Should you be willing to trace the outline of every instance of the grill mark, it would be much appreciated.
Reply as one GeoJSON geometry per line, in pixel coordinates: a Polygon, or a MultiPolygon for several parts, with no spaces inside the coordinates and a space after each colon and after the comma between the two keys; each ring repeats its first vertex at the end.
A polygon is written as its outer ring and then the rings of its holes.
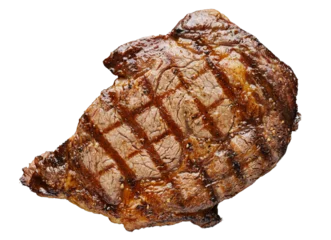
{"type": "Polygon", "coordinates": [[[173,89],[171,89],[164,93],[158,96],[161,100],[162,99],[176,92],[176,90],[180,89],[181,87],[181,85],[179,84],[173,89]]]}
{"type": "MultiPolygon", "coordinates": [[[[172,133],[177,141],[180,143],[183,153],[183,149],[185,149],[183,145],[183,141],[185,137],[183,133],[179,127],[174,121],[170,115],[167,111],[163,106],[162,102],[162,98],[165,94],[159,96],[155,96],[155,93],[151,84],[148,80],[149,79],[144,78],[144,85],[148,91],[150,97],[154,103],[154,106],[158,109],[161,116],[166,123],[168,128],[168,129],[163,136],[163,134],[159,137],[163,137],[167,136],[166,133],[172,133]]],[[[178,193],[178,203],[181,207],[185,208],[185,204],[181,193],[178,189],[177,195],[178,193]]],[[[175,186],[176,185],[172,180],[172,173],[164,175],[166,181],[171,183],[175,186]]],[[[182,154],[179,160],[179,164],[182,162],[183,154],[182,154]]],[[[155,141],[162,138],[157,138],[152,142],[157,142],[155,141]]],[[[160,81],[159,80],[161,76],[159,76],[157,81],[160,81]]]]}
{"type": "Polygon", "coordinates": [[[224,137],[214,122],[208,111],[208,108],[202,104],[202,102],[197,98],[193,96],[192,95],[189,91],[189,87],[187,83],[184,79],[183,73],[178,69],[176,69],[177,71],[177,75],[181,83],[186,89],[187,90],[186,93],[193,98],[196,105],[197,106],[200,113],[203,117],[202,119],[204,123],[205,126],[216,140],[224,139],[225,135],[224,137]]]}
{"type": "Polygon", "coordinates": [[[261,117],[256,118],[252,117],[247,114],[247,107],[245,103],[240,102],[240,96],[237,97],[230,83],[228,78],[225,73],[218,69],[209,57],[207,55],[206,60],[208,64],[207,65],[210,69],[216,78],[218,83],[223,89],[229,100],[233,103],[233,107],[234,111],[240,111],[240,116],[247,122],[251,124],[256,126],[261,121],[261,117]]]}
{"type": "Polygon", "coordinates": [[[151,86],[147,88],[151,91],[148,91],[153,94],[151,95],[155,95],[155,93],[157,93],[160,81],[161,78],[166,71],[172,68],[172,66],[169,66],[167,67],[161,71],[159,76],[157,77],[155,89],[153,92],[153,87],[151,86]]]}
{"type": "MultiPolygon", "coordinates": [[[[218,83],[222,88],[227,96],[228,96],[231,101],[237,103],[237,99],[235,94],[229,82],[229,80],[227,76],[223,72],[219,70],[208,56],[206,58],[207,65],[215,76],[218,83]]],[[[241,104],[240,105],[242,110],[243,108],[241,104]]]]}
{"type": "MultiPolygon", "coordinates": [[[[201,69],[200,68],[200,72],[195,70],[194,68],[193,70],[199,73],[197,76],[190,78],[192,82],[193,81],[195,80],[203,74],[207,72],[207,69],[205,68],[201,69]]],[[[189,69],[191,68],[187,68],[185,69],[189,69]]]]}
{"type": "MultiPolygon", "coordinates": [[[[214,179],[211,179],[211,178],[205,170],[205,176],[206,182],[208,187],[214,185],[217,181],[225,179],[227,175],[223,174],[216,177],[218,178],[214,179]]],[[[205,163],[209,162],[213,156],[211,156],[207,158],[206,159],[204,162],[205,163]]],[[[206,169],[205,165],[202,163],[201,162],[201,166],[204,170],[206,169]]]]}
{"type": "Polygon", "coordinates": [[[259,148],[259,152],[264,156],[266,156],[262,159],[265,161],[268,161],[268,163],[272,162],[271,149],[269,145],[266,141],[261,130],[262,129],[257,128],[257,133],[258,137],[256,143],[256,144],[259,148]]]}
{"type": "Polygon", "coordinates": [[[140,153],[142,152],[139,150],[137,150],[133,152],[128,155],[128,157],[129,159],[135,156],[140,153]]]}
{"type": "MultiPolygon", "coordinates": [[[[253,58],[248,55],[243,51],[239,52],[238,52],[241,56],[246,67],[250,67],[254,69],[255,75],[254,74],[256,81],[257,79],[258,84],[262,86],[262,89],[263,93],[267,99],[271,98],[276,104],[277,109],[281,112],[283,116],[287,123],[291,123],[291,117],[289,114],[290,112],[287,105],[282,102],[274,92],[271,85],[263,75],[260,70],[258,66],[258,64],[253,58]],[[286,111],[282,111],[285,107],[286,111]]],[[[264,104],[269,107],[270,107],[270,104],[264,104]]]]}
{"type": "Polygon", "coordinates": [[[221,70],[220,72],[209,57],[209,53],[214,53],[213,49],[207,44],[200,40],[200,44],[198,44],[194,41],[195,46],[194,44],[193,46],[197,49],[197,52],[196,52],[189,48],[183,45],[178,43],[178,37],[176,36],[171,36],[177,44],[179,46],[190,51],[194,54],[195,53],[200,54],[204,53],[206,55],[205,58],[207,64],[206,66],[211,70],[213,74],[216,78],[218,83],[222,88],[227,96],[229,97],[231,101],[236,102],[236,97],[227,77],[221,70]],[[205,51],[201,51],[200,49],[201,47],[205,47],[209,50],[205,51]]]}
{"type": "MultiPolygon", "coordinates": [[[[266,103],[266,99],[261,99],[259,95],[252,89],[251,88],[249,89],[253,90],[252,95],[257,103],[259,103],[263,105],[269,105],[267,104],[266,103]]],[[[251,77],[251,74],[250,76],[246,70],[245,73],[245,77],[247,78],[245,78],[248,83],[251,84],[255,85],[256,83],[255,79],[251,77]]],[[[243,56],[241,52],[237,51],[237,50],[232,48],[231,51],[234,51],[238,53],[241,57],[240,62],[247,67],[249,67],[246,64],[245,59],[243,62],[242,59],[243,61],[243,56]]]]}
{"type": "Polygon", "coordinates": [[[215,101],[209,106],[208,105],[207,110],[208,112],[214,109],[220,105],[221,105],[222,102],[226,100],[227,99],[221,98],[215,101]]]}
{"type": "Polygon", "coordinates": [[[236,194],[236,192],[233,192],[233,189],[235,185],[239,185],[241,188],[245,186],[247,182],[247,180],[242,172],[242,167],[239,162],[235,160],[235,154],[234,152],[230,150],[228,158],[226,162],[226,163],[231,170],[228,176],[223,177],[222,180],[223,180],[234,175],[237,180],[236,182],[231,184],[231,193],[230,195],[236,194]]]}
{"type": "Polygon", "coordinates": [[[198,179],[202,182],[202,186],[206,189],[209,194],[209,200],[214,203],[217,203],[217,196],[211,183],[212,183],[212,181],[205,170],[201,165],[202,164],[196,164],[198,163],[191,160],[187,162],[188,172],[192,172],[195,173],[199,172],[199,175],[202,177],[198,179]]]}
{"type": "Polygon", "coordinates": [[[230,158],[230,163],[232,167],[233,172],[237,178],[241,181],[244,180],[244,177],[241,171],[241,166],[239,162],[232,158],[230,158]]]}
{"type": "MultiPolygon", "coordinates": [[[[149,102],[142,106],[137,108],[132,111],[131,110],[131,115],[133,115],[134,116],[139,114],[148,108],[152,106],[153,106],[153,101],[149,101],[149,102]]],[[[170,95],[180,88],[182,86],[178,85],[173,89],[171,89],[160,95],[159,94],[159,98],[163,98],[162,99],[170,95]]],[[[148,89],[147,92],[149,91],[148,89]]]]}
{"type": "Polygon", "coordinates": [[[151,157],[151,159],[155,164],[157,168],[161,171],[161,174],[165,174],[164,173],[167,169],[166,165],[163,163],[159,155],[156,151],[154,147],[149,140],[148,136],[147,135],[142,128],[135,119],[129,109],[120,104],[119,103],[115,95],[110,96],[113,100],[114,106],[117,110],[122,119],[123,123],[127,124],[131,129],[133,133],[143,145],[142,147],[148,152],[151,157]]]}
{"type": "MultiPolygon", "coordinates": [[[[179,80],[186,90],[186,93],[192,97],[199,111],[203,116],[203,121],[205,126],[213,136],[215,139],[219,139],[223,137],[221,133],[215,124],[208,112],[208,109],[204,106],[200,100],[190,94],[188,85],[184,79],[183,73],[179,70],[181,69],[176,68],[174,73],[176,74],[179,80]]],[[[206,188],[210,195],[210,200],[213,202],[217,201],[217,199],[216,195],[212,186],[208,186],[211,180],[210,180],[208,175],[205,170],[200,164],[198,167],[202,176],[203,182],[203,186],[206,188]]],[[[191,162],[191,164],[195,164],[193,163],[191,162]]]]}
{"type": "MultiPolygon", "coordinates": [[[[228,155],[228,159],[226,162],[232,174],[230,173],[218,180],[226,179],[226,178],[231,176],[235,176],[238,181],[238,184],[241,184],[241,186],[245,186],[247,180],[244,175],[242,171],[242,166],[236,159],[236,154],[235,152],[231,150],[226,150],[229,152],[228,155]]],[[[212,186],[213,184],[213,180],[209,178],[208,173],[206,172],[204,172],[206,179],[205,183],[208,184],[205,186],[212,187],[214,189],[212,186]]],[[[225,144],[227,146],[231,145],[229,143],[231,139],[232,138],[228,138],[225,144]]]]}
{"type": "Polygon", "coordinates": [[[106,153],[108,155],[115,161],[121,173],[129,183],[134,181],[136,177],[134,172],[129,168],[125,161],[119,154],[111,145],[109,142],[103,135],[100,131],[97,126],[94,125],[91,121],[90,117],[85,113],[82,117],[83,125],[87,132],[91,134],[91,135],[99,144],[104,150],[106,153]]]}
{"type": "MultiPolygon", "coordinates": [[[[182,87],[179,83],[175,88],[169,90],[159,95],[158,98],[162,99],[174,93],[179,89],[182,87]]],[[[134,115],[136,115],[142,112],[146,109],[151,106],[153,106],[153,101],[151,101],[149,102],[143,106],[138,108],[131,112],[134,115]]],[[[149,91],[148,89],[147,92],[149,91]]]]}
{"type": "Polygon", "coordinates": [[[130,112],[131,115],[134,116],[142,112],[146,109],[152,106],[153,104],[152,100],[151,102],[150,100],[149,102],[143,105],[142,106],[135,109],[130,112]]]}
{"type": "MultiPolygon", "coordinates": [[[[83,148],[91,141],[85,141],[82,143],[74,142],[74,145],[78,146],[76,151],[74,151],[70,157],[71,161],[68,161],[69,165],[68,168],[75,172],[79,172],[82,174],[77,174],[74,178],[79,184],[84,183],[84,188],[88,189],[88,192],[99,197],[106,207],[103,208],[102,211],[106,211],[109,213],[114,214],[119,217],[118,212],[118,205],[113,205],[115,204],[110,203],[110,198],[109,200],[108,195],[100,184],[99,179],[100,173],[93,174],[88,167],[84,166],[86,165],[81,162],[81,155],[83,148]]],[[[90,129],[88,125],[93,125],[92,123],[87,121],[84,118],[85,113],[80,121],[80,125],[85,132],[91,136],[93,136],[89,129],[90,129]]]]}
{"type": "Polygon", "coordinates": [[[172,118],[168,112],[165,108],[162,103],[163,95],[159,96],[155,96],[154,92],[151,85],[147,79],[145,79],[145,85],[148,90],[150,94],[151,99],[155,102],[155,107],[157,107],[159,111],[161,116],[165,121],[168,127],[168,129],[172,132],[176,139],[179,143],[182,143],[185,138],[185,137],[182,131],[172,118]]]}
{"type": "MultiPolygon", "coordinates": [[[[242,184],[245,185],[250,181],[246,178],[242,171],[247,165],[249,163],[257,160],[257,158],[253,158],[253,159],[247,162],[245,162],[241,164],[236,160],[236,153],[232,150],[228,150],[229,152],[228,156],[229,158],[227,162],[228,166],[232,166],[229,168],[232,169],[233,175],[237,177],[242,184]]],[[[257,156],[262,156],[263,161],[268,163],[266,164],[271,165],[274,163],[270,160],[272,159],[271,152],[272,151],[269,145],[263,136],[262,130],[264,130],[255,126],[256,134],[257,136],[255,144],[260,154],[257,156]]],[[[226,145],[230,147],[230,141],[231,141],[230,137],[227,141],[226,145]]]]}
{"type": "Polygon", "coordinates": [[[114,168],[114,164],[109,164],[111,165],[107,166],[98,172],[98,176],[100,177],[106,173],[108,171],[113,168],[114,168]]]}
{"type": "MultiPolygon", "coordinates": [[[[234,171],[233,171],[236,175],[242,185],[246,190],[247,188],[247,182],[248,184],[253,178],[255,182],[257,180],[248,175],[242,173],[242,169],[243,170],[252,162],[258,161],[261,158],[263,162],[267,162],[265,161],[271,158],[271,153],[269,145],[263,145],[263,147],[262,147],[256,143],[253,146],[259,150],[256,153],[256,157],[254,158],[249,159],[245,159],[245,161],[239,164],[235,159],[236,158],[232,159],[231,163],[233,167],[234,171]],[[236,161],[239,165],[240,166],[236,166],[236,161]]],[[[263,176],[268,171],[268,167],[265,167],[261,170],[263,170],[262,174],[258,176],[263,176]]],[[[258,138],[257,143],[259,140],[258,138]]],[[[263,142],[265,142],[264,139],[263,142]]]]}
{"type": "MultiPolygon", "coordinates": [[[[242,104],[237,101],[237,98],[230,84],[227,76],[215,66],[211,59],[207,55],[206,60],[208,64],[207,66],[211,68],[212,72],[218,81],[219,84],[223,89],[232,102],[236,103],[235,106],[240,110],[243,115],[246,111],[245,105],[242,104]]],[[[277,104],[280,102],[277,98],[275,102],[275,96],[270,85],[260,72],[256,75],[259,77],[258,82],[262,87],[263,92],[265,96],[272,96],[273,101],[277,104]],[[260,82],[268,84],[266,86],[260,83],[260,82]],[[267,92],[263,89],[266,88],[267,92]],[[262,82],[260,78],[263,78],[262,82]]],[[[270,153],[271,149],[262,135],[259,139],[260,144],[256,144],[260,147],[262,154],[267,157],[262,159],[267,159],[270,161],[271,157],[270,153]]],[[[243,52],[237,52],[242,56],[243,64],[247,67],[254,67],[259,65],[246,54],[243,52]]],[[[260,102],[265,106],[269,106],[269,104],[264,101],[260,98],[257,98],[255,93],[254,98],[260,102]]],[[[210,47],[205,44],[210,51],[210,52],[214,52],[210,47]]],[[[256,120],[254,126],[258,123],[256,120]]],[[[232,167],[234,162],[231,162],[232,167]]],[[[242,175],[241,171],[239,175],[242,175]]],[[[244,117],[248,120],[246,116],[244,117]]],[[[249,80],[251,79],[247,78],[249,80]]],[[[282,112],[284,111],[279,111],[282,112]]]]}
{"type": "Polygon", "coordinates": [[[170,132],[171,131],[167,130],[165,132],[158,136],[154,138],[151,142],[152,143],[157,143],[158,142],[170,134],[170,132]]]}
{"type": "MultiPolygon", "coordinates": [[[[257,79],[257,83],[263,88],[261,88],[266,99],[270,98],[276,103],[276,107],[279,113],[280,112],[281,113],[288,125],[291,120],[287,106],[284,106],[284,105],[275,94],[270,84],[260,71],[258,67],[258,63],[248,55],[245,52],[241,51],[242,52],[238,52],[241,56],[246,67],[250,67],[254,69],[255,71],[255,79],[257,79]],[[285,110],[287,111],[283,111],[283,108],[287,109],[285,110]]],[[[265,138],[263,136],[263,132],[262,134],[261,129],[257,128],[257,133],[258,131],[259,137],[257,143],[256,143],[259,148],[262,155],[266,157],[262,158],[266,161],[271,162],[272,158],[271,153],[271,149],[265,138]]],[[[265,101],[264,106],[266,106],[269,111],[271,107],[269,102],[265,101]]]]}
{"type": "MultiPolygon", "coordinates": [[[[104,129],[102,132],[105,134],[115,129],[116,128],[121,126],[123,124],[121,122],[117,122],[112,125],[104,129]]],[[[101,133],[101,130],[100,131],[101,133]]]]}
{"type": "MultiPolygon", "coordinates": [[[[238,99],[230,83],[228,78],[223,72],[218,69],[212,61],[209,56],[211,53],[215,55],[217,55],[212,48],[207,44],[203,41],[201,39],[199,44],[198,45],[195,41],[194,44],[197,44],[198,50],[199,55],[203,53],[207,56],[205,56],[205,61],[207,62],[206,66],[210,69],[214,76],[215,76],[218,83],[222,88],[225,93],[228,97],[234,104],[235,108],[241,111],[241,113],[248,122],[249,118],[247,116],[246,112],[246,108],[245,104],[238,102],[238,99]],[[207,50],[203,51],[199,49],[206,46],[207,50]]],[[[193,53],[195,52],[191,49],[184,46],[178,45],[193,53]]],[[[178,37],[174,36],[171,37],[175,40],[176,43],[178,41],[178,37]]],[[[233,44],[229,45],[233,47],[233,44]]]]}
{"type": "MultiPolygon", "coordinates": [[[[156,82],[157,80],[155,90],[153,91],[153,87],[150,88],[153,92],[153,95],[157,95],[154,93],[157,93],[158,88],[160,80],[165,71],[170,70],[170,69],[175,67],[180,68],[185,68],[190,64],[196,61],[197,60],[193,60],[191,61],[185,65],[186,66],[180,67],[176,66],[176,64],[172,64],[168,66],[161,71],[159,76],[157,77],[156,82]]],[[[171,59],[169,56],[169,60],[171,61],[171,59]]]]}
{"type": "Polygon", "coordinates": [[[293,98],[296,98],[297,92],[298,91],[297,84],[298,80],[294,74],[293,70],[283,62],[280,62],[280,66],[282,74],[286,77],[289,78],[290,81],[287,82],[292,86],[289,89],[291,90],[291,94],[293,98]]]}
{"type": "Polygon", "coordinates": [[[206,188],[210,195],[210,200],[213,202],[217,202],[217,196],[212,185],[210,184],[212,181],[211,179],[204,168],[201,166],[199,166],[200,172],[200,173],[202,176],[202,181],[205,188],[206,188]]]}
{"type": "MultiPolygon", "coordinates": [[[[93,207],[98,207],[102,212],[107,214],[107,215],[111,214],[115,217],[118,218],[120,217],[119,213],[119,209],[117,205],[114,205],[109,203],[104,200],[102,196],[98,193],[96,193],[87,188],[82,186],[82,181],[75,177],[73,181],[73,179],[70,180],[75,182],[74,186],[69,187],[66,191],[71,192],[68,196],[68,200],[71,204],[75,205],[77,205],[70,200],[74,199],[74,201],[81,200],[91,202],[97,197],[97,204],[93,207]],[[88,190],[83,192],[79,191],[74,191],[77,190],[88,190]],[[88,194],[85,193],[88,192],[88,194]]],[[[95,186],[92,187],[95,188],[95,186]]]]}

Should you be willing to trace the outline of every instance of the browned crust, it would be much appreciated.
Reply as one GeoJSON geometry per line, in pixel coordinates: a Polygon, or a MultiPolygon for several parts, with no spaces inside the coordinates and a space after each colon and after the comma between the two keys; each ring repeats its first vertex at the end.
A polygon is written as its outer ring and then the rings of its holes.
{"type": "MultiPolygon", "coordinates": [[[[40,196],[49,197],[65,198],[86,210],[108,216],[112,222],[123,223],[126,229],[130,231],[144,227],[169,225],[184,221],[189,221],[202,227],[210,227],[222,221],[217,213],[217,205],[220,201],[233,196],[254,182],[257,177],[249,180],[244,171],[251,162],[256,161],[251,159],[244,162],[230,146],[231,141],[237,135],[253,130],[256,135],[254,139],[258,156],[262,157],[264,164],[260,176],[271,170],[285,153],[291,136],[291,131],[297,129],[297,107],[296,103],[297,87],[297,80],[292,70],[277,58],[254,37],[230,22],[225,16],[214,10],[205,10],[187,14],[168,35],[146,38],[125,44],[113,51],[103,64],[120,78],[129,79],[143,78],[143,84],[150,101],[135,109],[131,110],[119,102],[115,94],[106,90],[101,94],[106,105],[113,106],[119,114],[122,120],[111,125],[101,131],[86,112],[82,117],[76,134],[54,152],[37,157],[28,168],[23,169],[22,183],[40,196]],[[234,132],[223,134],[209,113],[221,105],[224,99],[219,99],[207,107],[199,99],[192,96],[199,111],[198,117],[202,117],[204,126],[212,136],[209,143],[219,145],[219,149],[226,150],[229,156],[225,164],[230,170],[222,179],[233,175],[235,179],[230,188],[223,197],[218,197],[213,185],[218,182],[209,177],[204,165],[211,160],[211,155],[200,161],[195,161],[195,150],[190,149],[192,139],[184,133],[163,104],[162,100],[180,89],[190,96],[190,87],[183,74],[181,68],[165,49],[167,43],[174,43],[180,49],[187,51],[203,60],[206,68],[202,71],[210,71],[215,77],[217,82],[233,105],[233,114],[244,124],[235,126],[234,132]],[[141,141],[142,149],[147,151],[162,177],[154,185],[170,183],[174,186],[173,200],[177,205],[168,209],[155,205],[149,210],[149,204],[158,202],[148,197],[133,209],[129,205],[136,202],[150,183],[138,181],[135,173],[127,164],[125,159],[114,148],[104,135],[124,124],[129,126],[135,137],[141,141]],[[94,175],[80,163],[80,150],[93,139],[98,143],[108,156],[114,160],[123,177],[123,185],[122,202],[118,205],[111,204],[98,180],[100,176],[113,167],[111,165],[94,175]],[[247,83],[259,86],[262,92],[261,96],[254,90],[248,101],[242,97],[243,86],[234,84],[219,64],[224,57],[217,52],[217,46],[226,47],[227,54],[236,53],[240,55],[239,61],[249,70],[245,76],[247,83]],[[209,203],[194,210],[187,210],[187,205],[178,185],[173,180],[176,175],[183,172],[199,173],[199,180],[208,192],[209,203]],[[152,84],[146,75],[148,69],[139,59],[144,57],[151,66],[153,58],[160,59],[162,64],[162,56],[171,63],[162,69],[155,80],[158,86],[163,73],[172,68],[180,83],[177,87],[158,96],[152,84]],[[180,144],[182,152],[177,171],[171,173],[152,144],[170,135],[171,133],[180,144]],[[151,141],[134,117],[152,106],[156,107],[167,126],[167,130],[151,141]],[[277,128],[277,135],[270,140],[270,130],[265,128],[269,124],[277,128]],[[265,119],[270,116],[280,118],[271,124],[265,119]],[[213,40],[214,32],[220,33],[219,39],[213,40]],[[270,65],[277,74],[270,73],[270,65]],[[50,173],[49,169],[54,170],[56,174],[50,173]]],[[[131,158],[141,151],[137,150],[129,154],[131,158]]]]}

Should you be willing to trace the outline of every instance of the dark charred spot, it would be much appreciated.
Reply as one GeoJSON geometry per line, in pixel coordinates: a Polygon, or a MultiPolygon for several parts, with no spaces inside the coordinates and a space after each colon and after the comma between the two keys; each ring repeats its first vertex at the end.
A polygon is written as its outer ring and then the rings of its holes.
{"type": "Polygon", "coordinates": [[[180,34],[184,32],[185,32],[185,30],[180,28],[176,28],[174,31],[174,37],[179,37],[180,34]]]}
{"type": "Polygon", "coordinates": [[[256,61],[252,60],[251,62],[251,66],[255,68],[256,66],[257,68],[257,64],[256,61]]]}
{"type": "Polygon", "coordinates": [[[257,144],[259,146],[261,153],[267,156],[269,156],[270,152],[271,152],[269,147],[266,143],[264,138],[262,137],[260,137],[259,139],[258,137],[257,144]]]}
{"type": "Polygon", "coordinates": [[[141,211],[146,209],[146,206],[142,205],[138,205],[137,204],[136,209],[141,211]]]}
{"type": "MultiPolygon", "coordinates": [[[[210,57],[206,58],[206,60],[211,69],[214,69],[215,67],[215,66],[212,62],[210,58],[208,58],[210,57]]],[[[219,77],[220,74],[217,72],[215,72],[215,76],[219,77]]]]}
{"type": "Polygon", "coordinates": [[[133,188],[134,186],[135,188],[136,183],[135,179],[131,178],[127,179],[127,182],[129,186],[133,188]]]}
{"type": "MultiPolygon", "coordinates": [[[[201,180],[203,181],[205,185],[207,185],[211,183],[212,183],[213,180],[209,178],[205,172],[203,171],[201,171],[201,175],[199,176],[201,176],[201,180]]],[[[211,194],[212,192],[213,191],[208,192],[211,194]]]]}
{"type": "Polygon", "coordinates": [[[232,159],[233,158],[237,155],[234,151],[229,151],[227,154],[228,157],[232,159]]]}
{"type": "Polygon", "coordinates": [[[191,150],[189,151],[193,151],[193,147],[192,143],[188,142],[186,145],[186,149],[191,150]]]}
{"type": "Polygon", "coordinates": [[[202,47],[195,42],[193,43],[193,47],[196,52],[200,52],[202,47]]]}
{"type": "Polygon", "coordinates": [[[186,216],[186,215],[181,218],[185,221],[191,221],[195,218],[192,218],[192,216],[186,216]]]}
{"type": "Polygon", "coordinates": [[[53,163],[57,165],[55,167],[64,165],[66,162],[67,154],[67,150],[69,143],[68,139],[67,141],[60,146],[54,153],[54,156],[53,163]]]}
{"type": "Polygon", "coordinates": [[[164,164],[159,166],[158,165],[158,169],[161,171],[166,171],[167,170],[167,166],[164,164]]]}
{"type": "Polygon", "coordinates": [[[213,202],[216,202],[217,200],[218,199],[214,196],[213,196],[209,199],[213,202]]]}
{"type": "Polygon", "coordinates": [[[180,33],[184,32],[184,30],[179,28],[176,28],[175,30],[176,34],[180,34],[180,33]]]}
{"type": "Polygon", "coordinates": [[[56,197],[58,194],[58,192],[51,188],[41,177],[41,176],[36,173],[34,173],[31,179],[30,184],[30,189],[38,194],[42,195],[43,196],[56,197]]]}
{"type": "Polygon", "coordinates": [[[241,167],[240,166],[240,165],[237,161],[233,160],[232,163],[232,165],[235,171],[238,172],[239,172],[241,167]]]}
{"type": "Polygon", "coordinates": [[[261,152],[266,155],[267,155],[271,152],[270,151],[269,147],[265,144],[261,144],[260,147],[261,152]]]}
{"type": "Polygon", "coordinates": [[[117,208],[113,205],[109,204],[105,204],[103,210],[106,211],[110,211],[114,212],[116,209],[117,208]]]}
{"type": "Polygon", "coordinates": [[[146,211],[146,215],[152,215],[153,213],[154,212],[150,209],[146,211]]]}

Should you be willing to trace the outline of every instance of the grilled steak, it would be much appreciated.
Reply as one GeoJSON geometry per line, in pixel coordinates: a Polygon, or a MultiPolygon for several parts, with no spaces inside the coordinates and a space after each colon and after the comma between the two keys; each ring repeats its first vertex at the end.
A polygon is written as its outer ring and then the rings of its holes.
{"type": "Polygon", "coordinates": [[[113,86],[103,91],[81,117],[75,134],[54,152],[47,152],[35,158],[28,168],[24,168],[21,182],[40,196],[47,197],[64,198],[86,210],[107,216],[112,222],[122,223],[128,231],[150,226],[174,224],[183,221],[189,221],[202,227],[209,227],[221,222],[217,210],[218,203],[237,194],[273,168],[285,153],[291,137],[291,132],[297,128],[298,113],[296,104],[297,80],[292,70],[277,58],[253,36],[241,29],[216,10],[202,10],[187,15],[168,35],[144,38],[120,46],[104,61],[104,65],[118,77],[113,86]]]}

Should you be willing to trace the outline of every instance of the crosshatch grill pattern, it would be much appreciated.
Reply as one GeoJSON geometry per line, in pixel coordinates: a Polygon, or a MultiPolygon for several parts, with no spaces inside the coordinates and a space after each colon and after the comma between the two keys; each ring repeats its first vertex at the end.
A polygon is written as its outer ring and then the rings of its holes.
{"type": "Polygon", "coordinates": [[[82,116],[75,135],[53,152],[38,156],[25,171],[21,181],[40,195],[65,198],[85,209],[108,216],[111,221],[124,224],[126,229],[131,230],[149,226],[172,224],[182,221],[190,221],[202,227],[211,227],[221,221],[217,213],[217,204],[225,199],[230,198],[250,185],[261,176],[272,169],[285,153],[292,132],[296,127],[297,109],[296,105],[297,81],[291,69],[278,59],[252,36],[239,28],[215,10],[204,10],[187,15],[168,35],[141,39],[121,46],[103,62],[118,77],[113,86],[103,91],[82,116]]]}
{"type": "MultiPolygon", "coordinates": [[[[115,131],[123,126],[119,124],[121,120],[133,129],[133,132],[129,130],[130,136],[136,135],[133,146],[128,142],[119,141],[119,139],[115,136],[111,141],[107,136],[109,132],[103,132],[111,146],[116,149],[119,155],[121,150],[115,146],[118,145],[131,145],[132,150],[122,152],[129,152],[129,156],[122,156],[123,158],[131,156],[128,160],[130,163],[134,157],[142,151],[141,149],[145,149],[151,161],[154,161],[154,165],[150,164],[149,168],[153,174],[152,178],[162,176],[154,172],[163,173],[162,169],[167,169],[168,167],[166,162],[162,160],[159,154],[155,149],[153,144],[156,144],[171,134],[177,137],[174,144],[179,144],[179,141],[183,142],[184,135],[178,124],[174,129],[171,127],[174,121],[167,111],[165,110],[163,105],[158,106],[156,103],[162,103],[166,97],[171,97],[170,92],[166,92],[159,96],[158,97],[158,101],[151,103],[153,100],[146,101],[144,104],[144,108],[140,108],[140,112],[134,112],[135,108],[134,107],[131,111],[117,102],[113,95],[113,101],[111,104],[116,107],[109,110],[113,112],[114,115],[119,115],[120,117],[118,121],[113,123],[109,128],[111,131],[115,131]],[[158,121],[168,124],[161,133],[156,136],[160,136],[163,138],[156,138],[156,141],[149,141],[152,136],[148,136],[143,127],[142,128],[143,122],[139,124],[136,119],[138,113],[147,111],[151,109],[157,111],[158,121]],[[138,139],[143,140],[144,144],[142,145],[140,150],[136,149],[141,144],[138,139]],[[165,115],[168,117],[164,120],[160,115],[160,110],[165,115]],[[168,135],[164,134],[167,130],[165,129],[169,129],[168,135]],[[168,123],[166,119],[170,119],[168,123]]],[[[209,114],[210,109],[202,104],[197,98],[190,98],[196,109],[195,118],[202,117],[207,124],[207,128],[211,128],[216,138],[220,138],[222,134],[218,129],[209,114]]],[[[179,83],[174,89],[178,90],[178,89],[182,90],[185,96],[190,96],[187,90],[189,89],[188,84],[184,81],[184,76],[180,70],[174,68],[173,70],[179,79],[179,83]]],[[[154,98],[155,93],[146,79],[144,88],[148,89],[148,95],[154,98]]],[[[214,200],[215,196],[213,188],[209,188],[210,194],[214,200]]],[[[185,143],[181,147],[181,152],[184,152],[184,150],[189,143],[185,143]]],[[[140,179],[143,177],[147,178],[150,176],[136,176],[135,178],[140,179]]],[[[210,96],[218,100],[219,100],[221,96],[210,96]]],[[[94,124],[99,128],[98,124],[91,120],[93,125],[94,124]]],[[[110,94],[106,89],[104,95],[110,94]]],[[[213,105],[212,108],[216,108],[218,105],[213,105]]],[[[206,175],[205,171],[203,170],[202,174],[206,175]]],[[[219,101],[218,104],[221,105],[222,101],[219,101]]],[[[218,85],[217,88],[222,89],[218,85]]],[[[122,172],[126,172],[123,169],[122,172]]],[[[107,112],[103,114],[108,114],[107,112]]]]}
{"type": "MultiPolygon", "coordinates": [[[[188,104],[193,105],[194,110],[189,113],[195,116],[189,118],[199,119],[203,119],[203,125],[207,133],[203,138],[212,138],[217,141],[226,138],[225,132],[220,130],[217,123],[212,116],[214,110],[221,106],[225,101],[228,106],[231,102],[224,93],[219,81],[214,76],[210,70],[206,69],[207,67],[206,62],[198,64],[206,67],[199,70],[206,76],[210,77],[206,80],[212,82],[215,89],[218,89],[214,96],[207,92],[205,98],[196,95],[192,96],[192,87],[191,83],[198,79],[200,72],[194,71],[194,74],[184,74],[186,67],[178,68],[174,67],[169,69],[178,80],[176,85],[173,84],[173,88],[157,96],[154,91],[152,85],[146,77],[141,77],[144,81],[140,80],[138,87],[137,92],[145,91],[143,104],[128,108],[119,102],[116,95],[121,95],[114,92],[113,88],[103,91],[103,98],[107,99],[106,103],[114,107],[109,110],[119,119],[107,128],[112,131],[103,131],[102,133],[114,149],[120,156],[122,152],[130,153],[126,156],[121,156],[123,159],[118,167],[126,164],[125,168],[120,171],[125,174],[125,169],[130,168],[134,174],[134,180],[139,180],[149,178],[160,178],[162,176],[168,181],[175,185],[174,181],[168,177],[167,172],[168,166],[167,162],[163,160],[154,145],[173,134],[174,138],[175,144],[180,144],[180,150],[182,154],[190,143],[183,140],[190,137],[184,131],[185,127],[176,122],[169,113],[164,103],[165,99],[172,99],[174,94],[179,91],[184,97],[188,97],[188,104]],[[156,119],[157,125],[165,124],[158,134],[154,137],[147,131],[142,118],[138,121],[139,117],[146,117],[147,111],[154,111],[158,119],[156,119]],[[146,168],[150,170],[142,171],[137,175],[136,170],[131,162],[143,151],[145,155],[149,155],[146,168]],[[120,138],[123,134],[118,135],[112,134],[113,138],[107,136],[125,126],[127,130],[124,142],[120,138]],[[207,99],[207,97],[215,100],[206,103],[210,106],[205,106],[199,99],[207,99]],[[132,138],[131,141],[126,138],[132,138]],[[135,110],[139,107],[139,111],[135,110]]],[[[200,173],[205,182],[199,184],[207,186],[210,198],[214,201],[226,197],[225,190],[219,190],[221,184],[212,185],[207,183],[214,181],[209,179],[208,172],[201,165],[200,173]]],[[[230,177],[228,185],[232,185],[237,182],[240,185],[245,186],[245,174],[241,172],[241,168],[238,162],[230,158],[222,164],[229,170],[235,172],[230,177]]],[[[119,86],[127,87],[128,91],[134,91],[130,83],[124,82],[119,86]]],[[[177,160],[179,165],[184,156],[180,155],[177,160]]],[[[99,127],[98,123],[90,120],[95,127],[99,127]]],[[[162,74],[156,78],[162,80],[162,74]]],[[[98,118],[92,110],[89,110],[94,114],[94,118],[98,118]]],[[[193,132],[192,134],[199,134],[199,132],[193,132]]],[[[109,112],[101,113],[107,115],[109,112]]],[[[120,81],[129,81],[123,79],[120,81]]],[[[163,74],[167,74],[166,70],[163,74]]]]}

